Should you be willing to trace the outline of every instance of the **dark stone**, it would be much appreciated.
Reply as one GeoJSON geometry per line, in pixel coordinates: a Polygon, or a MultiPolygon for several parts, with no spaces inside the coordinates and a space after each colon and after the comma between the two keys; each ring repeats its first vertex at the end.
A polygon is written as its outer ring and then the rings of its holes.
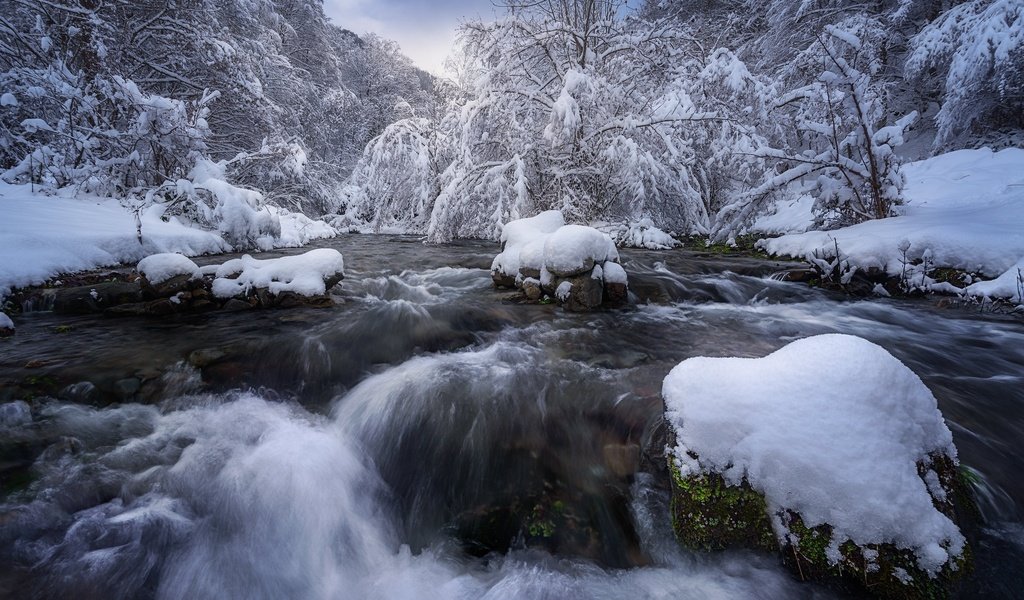
{"type": "Polygon", "coordinates": [[[524,280],[522,289],[526,297],[529,302],[539,302],[544,294],[541,288],[539,280],[533,278],[524,280]]]}
{"type": "Polygon", "coordinates": [[[559,278],[572,278],[581,275],[590,273],[593,269],[596,263],[592,257],[587,257],[581,267],[564,270],[556,271],[548,269],[553,275],[559,278]]]}
{"type": "Polygon", "coordinates": [[[249,310],[255,307],[252,304],[236,298],[231,298],[222,306],[223,310],[230,312],[249,310]]]}
{"type": "Polygon", "coordinates": [[[520,274],[524,279],[531,278],[535,279],[539,281],[540,279],[540,269],[520,268],[520,274]]]}
{"type": "Polygon", "coordinates": [[[116,381],[113,386],[114,393],[121,401],[129,401],[133,399],[141,387],[141,381],[136,378],[127,378],[116,381]]]}
{"type": "Polygon", "coordinates": [[[604,286],[604,299],[607,304],[616,305],[621,305],[626,303],[628,299],[628,288],[627,284],[621,283],[616,283],[605,281],[604,286]]]}
{"type": "Polygon", "coordinates": [[[815,269],[792,269],[781,273],[777,278],[781,281],[790,282],[797,282],[806,283],[819,278],[820,274],[815,269]]]}
{"type": "Polygon", "coordinates": [[[58,289],[54,294],[53,311],[62,314],[83,314],[100,312],[108,308],[130,303],[136,303],[142,301],[142,293],[139,284],[127,282],[109,282],[92,285],[58,289]]]}
{"type": "Polygon", "coordinates": [[[494,286],[499,289],[503,288],[512,289],[516,289],[516,277],[505,274],[495,270],[491,270],[491,275],[494,286]]]}
{"type": "Polygon", "coordinates": [[[14,328],[8,327],[0,327],[0,338],[14,336],[16,331],[14,328]]]}
{"type": "Polygon", "coordinates": [[[588,312],[601,306],[603,298],[603,285],[601,280],[592,277],[591,273],[589,272],[570,278],[558,279],[559,285],[564,281],[568,281],[572,285],[568,297],[563,300],[559,299],[565,309],[572,312],[588,312]]]}
{"type": "Polygon", "coordinates": [[[192,351],[188,357],[188,363],[196,367],[201,369],[221,360],[226,356],[225,352],[217,348],[206,348],[192,351]]]}
{"type": "Polygon", "coordinates": [[[617,477],[624,478],[633,476],[640,468],[640,447],[636,444],[629,443],[623,444],[610,443],[604,445],[602,449],[602,453],[605,465],[610,472],[617,477]]]}
{"type": "Polygon", "coordinates": [[[194,299],[191,303],[189,307],[193,312],[203,312],[216,309],[218,307],[214,303],[209,300],[205,299],[194,299]]]}
{"type": "Polygon", "coordinates": [[[191,289],[195,280],[190,274],[181,274],[156,284],[151,283],[143,276],[140,277],[140,282],[141,288],[148,299],[170,297],[180,292],[184,292],[191,289]]]}
{"type": "Polygon", "coordinates": [[[344,279],[344,275],[341,273],[335,273],[324,280],[325,288],[325,292],[330,290],[338,284],[344,279]]]}
{"type": "Polygon", "coordinates": [[[99,400],[100,393],[94,384],[88,381],[83,381],[74,384],[68,385],[59,392],[58,396],[62,399],[72,402],[88,404],[99,400]]]}

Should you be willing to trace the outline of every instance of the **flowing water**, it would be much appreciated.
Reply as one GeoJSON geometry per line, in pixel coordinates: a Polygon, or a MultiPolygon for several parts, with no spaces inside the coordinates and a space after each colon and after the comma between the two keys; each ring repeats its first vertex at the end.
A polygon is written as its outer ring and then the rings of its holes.
{"type": "Polygon", "coordinates": [[[976,542],[977,570],[962,595],[1011,598],[1024,589],[1024,456],[1024,326],[1019,319],[939,308],[925,302],[849,301],[769,277],[780,265],[752,259],[705,256],[684,252],[623,252],[635,303],[621,310],[573,315],[553,306],[516,304],[491,287],[487,268],[497,248],[480,242],[429,248],[408,237],[347,236],[323,244],[343,251],[349,271],[330,308],[194,315],[161,320],[29,313],[19,320],[17,336],[0,344],[0,380],[13,398],[31,397],[30,403],[0,406],[0,597],[83,598],[785,598],[834,597],[835,591],[797,581],[770,556],[744,552],[690,554],[672,540],[662,476],[660,382],[675,363],[692,356],[762,356],[795,339],[829,331],[856,334],[882,345],[916,371],[937,396],[965,464],[975,472],[985,523],[976,542]]]}

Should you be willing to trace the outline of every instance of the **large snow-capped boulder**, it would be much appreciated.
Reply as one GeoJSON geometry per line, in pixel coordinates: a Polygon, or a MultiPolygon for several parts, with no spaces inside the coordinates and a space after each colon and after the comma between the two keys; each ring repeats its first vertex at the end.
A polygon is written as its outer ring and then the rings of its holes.
{"type": "Polygon", "coordinates": [[[517,288],[523,291],[529,303],[543,301],[545,296],[555,300],[571,311],[588,311],[604,304],[620,304],[626,301],[628,294],[626,273],[618,263],[619,255],[614,243],[609,236],[591,227],[564,224],[564,219],[560,211],[547,211],[534,217],[513,221],[505,225],[502,235],[503,248],[492,263],[492,279],[497,288],[517,288]]]}
{"type": "Polygon", "coordinates": [[[741,546],[776,549],[803,579],[841,579],[883,597],[919,597],[946,594],[968,565],[967,543],[957,523],[958,505],[969,504],[970,496],[957,471],[956,448],[932,394],[909,368],[878,345],[856,337],[832,334],[799,340],[763,358],[693,358],[678,364],[664,380],[663,393],[671,433],[669,465],[673,482],[673,526],[680,540],[688,546],[708,549],[741,546]]]}

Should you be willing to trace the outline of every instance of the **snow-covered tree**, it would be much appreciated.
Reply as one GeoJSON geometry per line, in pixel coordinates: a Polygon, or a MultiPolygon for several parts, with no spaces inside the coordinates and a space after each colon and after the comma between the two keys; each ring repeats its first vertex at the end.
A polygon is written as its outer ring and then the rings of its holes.
{"type": "Polygon", "coordinates": [[[877,36],[886,33],[876,19],[858,16],[825,28],[824,34],[798,57],[798,70],[818,72],[813,82],[798,87],[780,97],[775,113],[790,119],[798,135],[785,147],[764,147],[757,150],[754,156],[774,162],[775,169],[768,172],[763,182],[722,211],[723,226],[718,236],[727,237],[761,209],[773,192],[797,182],[811,181],[818,220],[827,227],[892,216],[895,207],[901,203],[904,181],[894,149],[904,143],[904,134],[918,116],[912,112],[892,122],[887,122],[886,87],[872,80],[879,67],[877,36]]]}
{"type": "Polygon", "coordinates": [[[943,13],[911,39],[912,50],[907,62],[907,73],[919,79],[940,78],[939,86],[943,93],[940,109],[935,117],[938,132],[936,144],[940,145],[982,123],[989,127],[1003,127],[1024,128],[1024,4],[1018,0],[970,0],[954,7],[943,13]]]}

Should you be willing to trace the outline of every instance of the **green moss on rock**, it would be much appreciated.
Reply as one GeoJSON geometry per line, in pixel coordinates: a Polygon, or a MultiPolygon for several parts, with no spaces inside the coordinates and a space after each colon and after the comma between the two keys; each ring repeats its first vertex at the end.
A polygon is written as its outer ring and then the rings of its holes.
{"type": "Polygon", "coordinates": [[[670,455],[668,465],[671,474],[673,491],[671,505],[673,528],[679,540],[688,548],[702,550],[719,550],[733,547],[756,548],[773,551],[777,545],[768,517],[764,498],[744,482],[741,486],[729,486],[719,474],[711,474],[683,477],[670,455]]]}
{"type": "MultiPolygon", "coordinates": [[[[790,533],[781,541],[774,533],[764,497],[744,481],[739,485],[728,485],[720,474],[711,473],[683,476],[670,452],[668,460],[672,491],[671,513],[673,529],[682,546],[697,550],[719,550],[729,548],[746,548],[778,552],[787,566],[801,580],[825,583],[849,590],[858,590],[880,598],[939,599],[949,597],[972,567],[972,554],[968,546],[934,577],[919,568],[913,552],[890,544],[859,546],[848,540],[832,548],[832,528],[826,524],[808,528],[798,514],[788,510],[776,516],[790,533]]],[[[959,524],[969,520],[970,510],[974,505],[966,477],[947,456],[932,456],[929,462],[918,466],[923,478],[928,471],[934,470],[945,493],[934,499],[935,507],[959,524]]]]}

